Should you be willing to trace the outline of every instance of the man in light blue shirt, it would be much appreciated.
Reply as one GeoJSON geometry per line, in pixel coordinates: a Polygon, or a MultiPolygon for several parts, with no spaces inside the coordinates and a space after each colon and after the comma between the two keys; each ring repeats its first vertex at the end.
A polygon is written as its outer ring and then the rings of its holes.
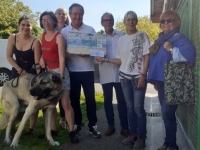
{"type": "MultiPolygon", "coordinates": [[[[116,96],[118,104],[118,110],[121,128],[121,134],[127,136],[128,134],[127,110],[127,109],[119,78],[119,66],[114,64],[109,63],[109,60],[108,62],[103,62],[99,64],[100,80],[100,82],[102,85],[104,97],[104,105],[108,126],[108,127],[105,133],[106,136],[112,135],[115,131],[115,128],[114,115],[112,102],[113,98],[113,87],[115,88],[116,96]]],[[[117,31],[113,29],[114,21],[113,15],[107,12],[102,15],[101,20],[101,24],[104,28],[106,36],[106,57],[108,60],[110,59],[114,59],[115,57],[117,42],[119,38],[125,33],[121,31],[117,31]]],[[[102,58],[99,57],[95,57],[96,61],[97,61],[102,58]]]]}

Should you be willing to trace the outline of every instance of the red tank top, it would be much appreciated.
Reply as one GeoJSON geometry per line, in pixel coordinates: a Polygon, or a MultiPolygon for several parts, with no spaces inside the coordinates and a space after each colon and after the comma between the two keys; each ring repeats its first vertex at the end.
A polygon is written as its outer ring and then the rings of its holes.
{"type": "Polygon", "coordinates": [[[56,42],[56,37],[57,39],[58,34],[61,34],[58,32],[56,33],[51,41],[46,41],[45,38],[46,33],[45,31],[42,35],[42,39],[41,43],[42,42],[41,46],[43,57],[49,69],[52,69],[59,68],[59,61],[58,46],[56,42]]]}

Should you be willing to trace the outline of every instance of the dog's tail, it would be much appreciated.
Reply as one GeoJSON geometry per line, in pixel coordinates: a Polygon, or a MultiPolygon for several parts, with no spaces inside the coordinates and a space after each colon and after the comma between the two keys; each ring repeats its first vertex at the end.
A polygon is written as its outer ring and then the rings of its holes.
{"type": "Polygon", "coordinates": [[[3,110],[2,115],[2,117],[0,121],[0,129],[6,127],[4,126],[8,126],[7,125],[9,121],[9,119],[8,121],[9,117],[3,110]]]}

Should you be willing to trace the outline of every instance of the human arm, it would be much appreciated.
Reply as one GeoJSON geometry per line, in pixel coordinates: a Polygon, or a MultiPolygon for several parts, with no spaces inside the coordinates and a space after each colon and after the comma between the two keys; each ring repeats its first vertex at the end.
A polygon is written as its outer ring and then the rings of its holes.
{"type": "Polygon", "coordinates": [[[143,44],[143,57],[142,55],[143,59],[143,68],[140,74],[140,77],[139,78],[137,87],[140,88],[144,87],[146,83],[144,82],[146,82],[147,74],[149,67],[149,61],[150,57],[149,54],[149,50],[150,44],[149,39],[146,33],[144,33],[144,37],[145,41],[143,44]]]}
{"type": "Polygon", "coordinates": [[[43,55],[41,55],[40,62],[40,64],[41,68],[45,68],[46,66],[45,61],[43,57],[43,55]]]}
{"type": "Polygon", "coordinates": [[[194,64],[195,60],[196,53],[195,49],[193,45],[186,37],[182,37],[172,44],[168,42],[166,42],[164,43],[164,47],[169,53],[171,48],[172,50],[173,60],[175,60],[177,62],[182,61],[186,61],[190,63],[192,65],[194,64]]]}
{"type": "MultiPolygon", "coordinates": [[[[46,68],[46,63],[43,57],[43,54],[41,54],[40,61],[40,65],[42,68],[46,68]]],[[[42,38],[43,32],[40,36],[40,40],[41,48],[42,50],[42,38]]],[[[41,50],[41,52],[42,52],[42,51],[41,50]]]]}
{"type": "Polygon", "coordinates": [[[22,72],[22,68],[20,68],[20,67],[17,63],[13,57],[13,51],[15,44],[15,36],[17,35],[11,34],[8,39],[7,47],[6,52],[6,57],[9,63],[16,69],[19,74],[22,72]]]}
{"type": "Polygon", "coordinates": [[[58,50],[59,60],[59,65],[60,73],[61,77],[64,77],[65,67],[65,41],[62,35],[60,34],[59,34],[56,39],[56,42],[58,46],[58,50]]]}
{"type": "Polygon", "coordinates": [[[98,62],[103,62],[110,63],[118,65],[121,65],[121,60],[119,58],[111,59],[101,57],[97,56],[96,55],[95,60],[98,62]]]}
{"type": "Polygon", "coordinates": [[[112,63],[120,66],[121,65],[120,52],[119,47],[117,42],[117,46],[115,58],[113,59],[106,58],[97,56],[95,57],[95,61],[103,63],[104,62],[108,63],[112,63]]]}
{"type": "Polygon", "coordinates": [[[35,63],[35,67],[37,74],[39,73],[41,68],[40,67],[40,59],[42,54],[41,50],[41,46],[40,42],[36,39],[33,45],[34,57],[35,63]]]}
{"type": "Polygon", "coordinates": [[[144,87],[146,78],[147,76],[147,74],[149,66],[149,54],[145,54],[147,55],[143,55],[144,62],[143,63],[143,69],[140,75],[138,82],[137,88],[141,88],[144,87]]]}

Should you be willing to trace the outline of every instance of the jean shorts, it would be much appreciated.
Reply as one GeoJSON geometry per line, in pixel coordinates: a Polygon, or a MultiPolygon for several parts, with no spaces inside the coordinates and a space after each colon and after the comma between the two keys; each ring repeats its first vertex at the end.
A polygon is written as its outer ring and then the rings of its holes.
{"type": "MultiPolygon", "coordinates": [[[[66,90],[70,90],[70,79],[69,72],[67,67],[65,67],[65,71],[64,76],[65,77],[63,81],[63,89],[66,90]]],[[[51,70],[56,72],[60,74],[60,69],[58,68],[54,68],[56,69],[51,69],[51,70]]]]}

